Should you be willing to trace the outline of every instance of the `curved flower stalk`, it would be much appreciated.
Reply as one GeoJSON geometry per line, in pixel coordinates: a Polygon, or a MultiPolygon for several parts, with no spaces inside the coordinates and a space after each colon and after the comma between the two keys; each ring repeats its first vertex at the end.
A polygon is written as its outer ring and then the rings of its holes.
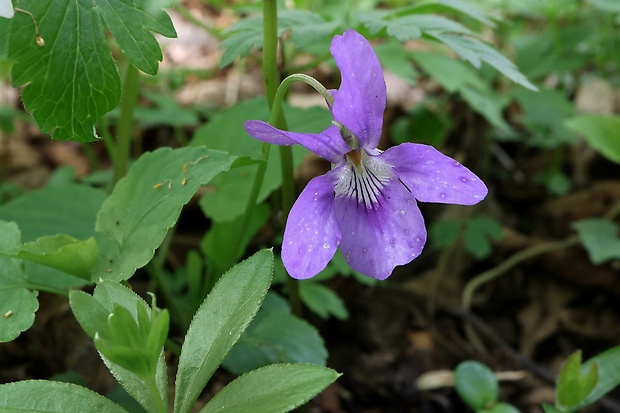
{"type": "Polygon", "coordinates": [[[298,279],[311,278],[326,267],[339,246],[348,264],[355,270],[365,275],[381,280],[386,279],[396,266],[408,263],[420,255],[427,237],[424,221],[416,201],[470,205],[476,204],[487,195],[487,187],[477,176],[456,161],[427,145],[406,143],[391,148],[383,152],[377,149],[382,129],[383,115],[386,105],[386,87],[380,63],[369,42],[357,32],[349,30],[342,35],[334,36],[330,49],[342,76],[340,88],[330,92],[334,99],[330,107],[334,119],[331,126],[316,135],[279,130],[264,122],[254,120],[245,122],[246,132],[256,139],[278,145],[300,144],[332,163],[331,171],[310,181],[293,206],[286,224],[282,248],[283,263],[291,276],[298,279]]]}

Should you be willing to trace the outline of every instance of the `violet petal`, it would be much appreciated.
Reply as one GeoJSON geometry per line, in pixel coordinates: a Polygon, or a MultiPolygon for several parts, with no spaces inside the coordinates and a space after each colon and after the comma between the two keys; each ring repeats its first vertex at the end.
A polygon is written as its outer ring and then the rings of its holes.
{"type": "Polygon", "coordinates": [[[324,269],[333,256],[340,242],[341,234],[335,218],[333,189],[335,169],[326,174],[312,179],[302,192],[293,206],[288,218],[284,234],[282,249],[282,257],[285,268],[293,278],[304,279],[312,277],[324,269]]]}
{"type": "Polygon", "coordinates": [[[411,143],[404,143],[387,150],[379,156],[394,167],[396,174],[418,200],[424,202],[445,203],[465,205],[473,205],[484,199],[488,191],[486,186],[475,174],[455,160],[441,153],[431,146],[411,143]]]}
{"type": "Polygon", "coordinates": [[[354,133],[359,141],[360,147],[367,148],[374,148],[378,145],[382,130],[383,116],[386,105],[386,86],[381,66],[378,59],[369,42],[361,34],[348,29],[343,35],[335,36],[331,44],[330,50],[341,72],[341,84],[336,94],[332,110],[335,120],[341,123],[354,133]]]}
{"type": "Polygon", "coordinates": [[[339,163],[343,157],[350,149],[346,144],[341,136],[339,131],[335,126],[331,126],[319,134],[309,133],[300,133],[280,130],[272,126],[265,122],[256,120],[251,120],[244,123],[245,130],[252,137],[265,142],[285,146],[292,145],[297,143],[302,145],[311,151],[333,163],[339,163]]]}
{"type": "Polygon", "coordinates": [[[336,217],[342,233],[342,238],[340,247],[345,259],[351,267],[365,275],[381,280],[386,279],[397,265],[403,265],[415,259],[421,252],[426,241],[426,232],[424,221],[415,199],[397,179],[393,179],[382,188],[379,201],[372,209],[368,209],[353,198],[342,196],[337,197],[335,201],[336,217]]]}

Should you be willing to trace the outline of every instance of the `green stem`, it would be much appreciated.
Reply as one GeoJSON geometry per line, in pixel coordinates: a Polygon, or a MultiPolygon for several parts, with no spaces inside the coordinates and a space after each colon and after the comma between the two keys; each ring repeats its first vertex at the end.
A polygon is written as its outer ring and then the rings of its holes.
{"type": "Polygon", "coordinates": [[[268,102],[270,108],[272,108],[279,82],[279,75],[277,65],[277,45],[278,41],[277,30],[278,25],[277,18],[277,0],[263,0],[263,74],[265,82],[266,94],[268,102]]]}
{"type": "MultiPolygon", "coordinates": [[[[288,130],[281,106],[287,86],[278,88],[279,76],[277,65],[277,45],[278,41],[277,30],[277,0],[263,0],[263,25],[264,30],[263,69],[265,80],[266,94],[271,111],[270,116],[270,124],[280,129],[288,130]]],[[[293,177],[293,168],[292,149],[288,147],[280,147],[282,182],[282,208],[283,222],[285,222],[294,202],[295,192],[293,177]]],[[[299,282],[289,276],[287,283],[289,294],[289,300],[293,314],[301,316],[301,307],[299,295],[299,282]]]]}
{"type": "Polygon", "coordinates": [[[156,412],[159,413],[167,413],[167,408],[164,404],[161,395],[158,390],[155,381],[155,377],[152,377],[148,384],[149,386],[149,390],[155,402],[156,412]]]}
{"type": "Polygon", "coordinates": [[[129,63],[127,69],[125,76],[124,83],[123,100],[121,104],[119,121],[117,133],[118,134],[114,168],[114,184],[120,180],[126,173],[128,166],[130,154],[131,138],[131,134],[133,123],[133,116],[137,101],[139,84],[139,73],[137,68],[129,63]]]}

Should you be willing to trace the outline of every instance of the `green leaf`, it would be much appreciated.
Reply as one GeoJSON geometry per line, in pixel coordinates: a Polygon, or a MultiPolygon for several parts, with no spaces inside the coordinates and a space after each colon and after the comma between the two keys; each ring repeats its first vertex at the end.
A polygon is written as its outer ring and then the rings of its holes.
{"type": "Polygon", "coordinates": [[[475,68],[481,68],[481,62],[485,62],[494,68],[514,82],[528,89],[536,91],[537,89],[517,68],[512,62],[492,47],[475,38],[458,34],[448,33],[437,31],[430,31],[428,34],[447,45],[462,58],[470,62],[475,68]]]}
{"type": "Polygon", "coordinates": [[[481,23],[494,28],[495,24],[488,17],[485,13],[473,6],[472,2],[461,0],[427,0],[416,4],[413,9],[417,12],[424,12],[449,11],[453,10],[461,12],[467,16],[476,20],[481,23]]]}
{"type": "Polygon", "coordinates": [[[81,184],[70,183],[70,184],[49,185],[37,190],[31,191],[5,204],[0,206],[0,220],[13,221],[17,223],[21,231],[23,242],[34,241],[40,237],[61,233],[69,235],[77,239],[87,239],[94,235],[96,216],[106,196],[104,191],[81,184]]]}
{"type": "Polygon", "coordinates": [[[543,410],[544,413],[563,413],[562,411],[551,405],[547,404],[543,404],[542,406],[543,410]]]}
{"type": "Polygon", "coordinates": [[[120,97],[120,80],[105,34],[105,27],[114,35],[119,46],[133,65],[150,74],[155,74],[162,56],[160,48],[151,31],[155,31],[166,36],[174,36],[175,32],[169,17],[160,10],[152,10],[147,0],[95,0],[91,2],[78,2],[71,0],[57,0],[49,3],[36,0],[16,0],[16,6],[28,11],[36,21],[44,45],[36,41],[36,31],[31,16],[23,12],[14,17],[9,36],[9,57],[15,61],[12,72],[13,85],[17,87],[26,85],[21,94],[26,109],[32,113],[42,131],[53,134],[53,138],[59,140],[92,141],[98,139],[94,130],[94,123],[117,105],[120,97]]]}
{"type": "MultiPolygon", "coordinates": [[[[243,128],[244,121],[251,119],[268,120],[269,112],[265,98],[259,98],[246,101],[216,115],[204,126],[197,130],[192,141],[192,145],[198,144],[224,151],[237,156],[249,156],[261,160],[261,151],[263,143],[250,137],[243,128]]],[[[230,221],[243,214],[247,205],[247,198],[253,184],[256,169],[256,165],[235,168],[215,178],[210,185],[211,190],[201,198],[200,205],[207,216],[218,222],[230,221]]],[[[299,109],[286,107],[285,112],[290,129],[299,132],[319,132],[330,125],[331,117],[328,111],[322,108],[299,109]]],[[[266,199],[269,194],[281,185],[280,155],[277,147],[272,145],[265,178],[258,199],[259,203],[266,199]]],[[[294,145],[293,150],[294,166],[298,166],[308,151],[300,145],[294,145]]]]}
{"type": "Polygon", "coordinates": [[[541,88],[538,92],[522,89],[517,89],[513,91],[512,95],[520,106],[523,113],[518,119],[531,135],[528,139],[529,145],[547,148],[554,148],[560,145],[573,143],[575,139],[574,134],[565,127],[565,120],[574,114],[574,105],[564,94],[556,90],[541,88]]]}
{"type": "Polygon", "coordinates": [[[274,363],[286,362],[307,363],[325,366],[328,354],[323,341],[316,328],[305,321],[291,314],[279,312],[273,312],[255,320],[248,328],[246,332],[228,354],[223,364],[225,368],[236,374],[241,374],[253,369],[274,363]]]}
{"type": "Polygon", "coordinates": [[[134,115],[134,119],[142,124],[146,127],[152,127],[161,125],[168,126],[183,127],[194,126],[199,123],[199,116],[197,111],[193,108],[187,108],[180,105],[173,96],[167,96],[162,94],[158,94],[150,92],[145,92],[141,94],[154,103],[156,107],[139,106],[135,108],[134,115]]]}
{"type": "Polygon", "coordinates": [[[190,411],[193,404],[216,369],[246,328],[256,313],[270,285],[273,268],[273,253],[269,250],[263,250],[242,262],[223,275],[200,307],[190,325],[182,347],[176,379],[174,409],[174,413],[186,413],[190,411]]]}
{"type": "Polygon", "coordinates": [[[33,242],[23,244],[15,254],[15,257],[31,261],[60,270],[69,274],[82,278],[86,280],[90,280],[90,274],[100,255],[99,249],[95,240],[93,237],[83,241],[74,238],[64,234],[60,234],[53,236],[42,237],[33,242]]]}
{"type": "Polygon", "coordinates": [[[423,69],[428,75],[433,77],[448,92],[457,93],[476,111],[482,115],[487,121],[505,133],[511,133],[511,127],[504,121],[502,112],[509,100],[495,92],[484,82],[479,74],[469,66],[460,61],[446,55],[434,52],[415,52],[411,56],[423,69]]]}
{"type": "Polygon", "coordinates": [[[457,392],[463,401],[470,407],[475,410],[480,410],[489,409],[495,405],[499,396],[499,386],[494,374],[486,365],[475,361],[464,361],[459,364],[455,371],[455,387],[457,392]]]}
{"type": "Polygon", "coordinates": [[[593,389],[578,405],[574,407],[573,411],[579,410],[597,401],[610,391],[620,385],[620,346],[616,346],[601,353],[583,363],[581,370],[582,375],[587,375],[592,369],[594,365],[598,366],[598,381],[593,389]]]}
{"type": "MultiPolygon", "coordinates": [[[[26,288],[27,284],[26,277],[22,269],[20,260],[13,258],[0,256],[0,342],[7,342],[16,338],[19,334],[32,326],[39,304],[37,300],[37,292],[32,292],[26,288]]],[[[20,241],[20,233],[17,224],[0,221],[0,250],[8,251],[18,248],[20,241]]]]}
{"type": "MultiPolygon", "coordinates": [[[[307,10],[293,9],[291,10],[282,10],[278,12],[278,38],[287,32],[291,33],[291,40],[299,49],[328,39],[338,26],[338,22],[328,22],[319,14],[307,10]]],[[[259,50],[263,47],[262,24],[263,20],[261,15],[240,20],[230,27],[223,33],[229,36],[221,42],[220,48],[225,49],[220,60],[220,68],[227,66],[237,58],[246,56],[252,48],[259,50]]]]}
{"type": "Polygon", "coordinates": [[[217,393],[199,413],[215,413],[219,412],[232,413],[272,413],[287,412],[306,402],[337,379],[341,375],[333,370],[315,365],[293,364],[280,364],[264,367],[240,376],[217,393]]]}
{"type": "Polygon", "coordinates": [[[479,413],[520,413],[520,411],[514,406],[510,404],[506,403],[498,403],[494,405],[494,406],[487,410],[485,410],[479,413]]]}
{"type": "Polygon", "coordinates": [[[0,385],[0,410],[4,413],[18,413],[29,412],[52,413],[74,412],[89,413],[127,413],[127,411],[103,396],[81,386],[69,383],[38,380],[25,380],[12,383],[0,385]]]}
{"type": "Polygon", "coordinates": [[[211,264],[217,266],[218,271],[214,271],[220,275],[235,264],[246,250],[247,246],[255,235],[265,224],[269,217],[269,207],[265,204],[261,204],[254,208],[245,232],[240,238],[243,217],[240,217],[233,221],[225,222],[214,222],[205,237],[201,243],[200,247],[205,256],[209,258],[211,264]]]}
{"type": "Polygon", "coordinates": [[[598,265],[610,260],[620,258],[620,241],[618,225],[612,221],[600,218],[587,218],[572,223],[571,227],[577,231],[592,263],[598,265]]]}
{"type": "MultiPolygon", "coordinates": [[[[139,321],[138,308],[149,311],[147,303],[135,293],[128,288],[116,282],[103,281],[97,284],[92,296],[82,292],[70,292],[70,299],[71,308],[77,320],[90,337],[94,338],[97,333],[107,337],[111,335],[107,317],[117,308],[122,307],[127,310],[133,319],[133,323],[137,325],[139,321]]],[[[102,359],[112,374],[128,393],[148,411],[157,411],[155,400],[149,383],[133,372],[113,362],[102,354],[102,359]]],[[[161,350],[157,363],[155,379],[157,389],[165,405],[167,404],[168,387],[166,366],[163,354],[161,350]]],[[[123,356],[119,351],[116,356],[123,356]]],[[[119,349],[114,347],[113,351],[119,349]]]]}
{"type": "Polygon", "coordinates": [[[592,115],[585,115],[570,119],[565,122],[565,126],[569,129],[582,135],[590,145],[604,156],[613,162],[620,163],[620,139],[618,139],[618,132],[620,129],[620,116],[592,115]]]}
{"type": "Polygon", "coordinates": [[[314,282],[307,282],[305,283],[300,283],[300,297],[302,301],[309,309],[322,318],[325,319],[332,315],[336,318],[342,320],[348,319],[349,314],[343,300],[330,288],[314,282]]]}
{"type": "Polygon", "coordinates": [[[183,205],[188,202],[201,185],[208,183],[215,175],[230,168],[234,159],[223,152],[210,150],[202,147],[176,149],[164,148],[142,155],[132,166],[125,177],[118,182],[112,193],[103,204],[97,218],[96,229],[112,240],[113,244],[94,275],[93,280],[101,279],[124,280],[130,278],[136,270],[149,262],[170,228],[176,223],[183,205]]]}
{"type": "Polygon", "coordinates": [[[500,223],[490,217],[482,215],[478,215],[473,217],[466,222],[463,238],[464,245],[467,251],[471,253],[476,259],[484,259],[490,255],[492,251],[492,246],[489,240],[499,240],[503,238],[503,229],[500,223]]]}
{"type": "Polygon", "coordinates": [[[435,250],[439,250],[447,248],[455,242],[462,227],[463,226],[461,222],[457,220],[441,220],[433,223],[430,227],[428,233],[431,247],[435,250]]]}
{"type": "Polygon", "coordinates": [[[556,396],[556,406],[563,411],[570,411],[575,408],[589,395],[596,385],[598,380],[598,365],[595,363],[590,363],[588,371],[584,373],[581,366],[581,351],[575,351],[563,365],[560,371],[557,379],[556,396]]]}
{"type": "Polygon", "coordinates": [[[409,55],[410,54],[400,43],[390,39],[386,42],[380,44],[374,47],[375,52],[377,55],[382,66],[398,75],[401,79],[410,84],[415,85],[418,74],[411,61],[409,55]]]}

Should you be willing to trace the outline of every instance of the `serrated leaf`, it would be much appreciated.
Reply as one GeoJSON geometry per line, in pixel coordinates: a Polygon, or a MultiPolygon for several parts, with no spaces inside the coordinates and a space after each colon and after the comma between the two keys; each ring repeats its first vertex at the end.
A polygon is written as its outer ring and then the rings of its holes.
{"type": "Polygon", "coordinates": [[[587,372],[583,372],[581,364],[581,351],[575,351],[566,361],[563,365],[558,375],[556,391],[556,406],[563,411],[570,411],[578,406],[590,393],[597,384],[598,376],[598,365],[595,363],[591,363],[587,372]]]}
{"type": "Polygon", "coordinates": [[[328,354],[323,341],[316,328],[305,321],[291,314],[279,312],[273,312],[255,320],[248,328],[246,332],[229,353],[223,364],[225,368],[236,374],[241,374],[269,364],[285,362],[308,363],[325,366],[328,354]],[[281,333],[286,330],[286,334],[281,333]]]}
{"type": "Polygon", "coordinates": [[[150,0],[95,0],[97,10],[103,19],[107,27],[115,38],[120,48],[134,66],[147,73],[153,75],[157,74],[158,64],[163,58],[159,44],[151,32],[154,31],[167,37],[175,37],[176,33],[169,16],[161,10],[154,10],[149,4],[150,0]]]}
{"type": "Polygon", "coordinates": [[[483,42],[475,38],[458,34],[448,33],[437,31],[429,31],[428,34],[440,41],[449,47],[463,59],[469,61],[475,68],[480,68],[482,62],[485,62],[516,83],[528,89],[536,91],[537,89],[517,68],[513,63],[495,49],[483,42]]]}
{"type": "Polygon", "coordinates": [[[490,27],[494,27],[495,25],[488,17],[485,13],[473,6],[472,2],[460,0],[430,0],[421,2],[415,5],[413,9],[414,11],[419,12],[454,10],[458,11],[490,27]]]}
{"type": "Polygon", "coordinates": [[[468,406],[477,411],[491,408],[497,402],[499,395],[499,386],[494,374],[487,366],[481,363],[469,360],[460,363],[455,370],[455,387],[458,394],[468,406]]]}
{"type": "Polygon", "coordinates": [[[382,67],[391,71],[398,75],[401,79],[410,84],[415,85],[417,80],[418,74],[409,57],[409,52],[403,48],[401,44],[393,40],[388,40],[388,41],[375,46],[374,49],[381,63],[382,67]]]}
{"type": "Polygon", "coordinates": [[[502,111],[509,101],[491,89],[482,79],[478,73],[469,66],[458,60],[435,52],[416,52],[410,56],[422,67],[425,72],[439,83],[448,91],[454,93],[459,93],[464,100],[470,105],[472,109],[479,113],[491,124],[507,134],[511,132],[510,126],[504,121],[502,111]]]}
{"type": "MultiPolygon", "coordinates": [[[[16,338],[19,334],[32,326],[39,304],[37,300],[37,292],[32,292],[26,288],[27,284],[26,277],[21,266],[21,261],[14,258],[0,256],[0,342],[7,342],[16,338]]],[[[0,221],[0,250],[9,251],[19,247],[20,239],[20,233],[17,224],[0,221]]]]}
{"type": "Polygon", "coordinates": [[[96,234],[94,230],[96,216],[106,196],[104,191],[82,184],[68,183],[70,184],[49,185],[37,190],[31,191],[7,203],[0,206],[0,220],[13,221],[18,224],[24,242],[34,241],[40,237],[63,233],[78,239],[87,239],[96,234]]]}
{"type": "MultiPolygon", "coordinates": [[[[322,40],[327,40],[338,26],[338,22],[328,22],[319,14],[307,10],[294,9],[290,10],[283,10],[278,13],[278,38],[287,32],[291,31],[291,41],[299,48],[314,44],[322,40]]],[[[262,49],[263,43],[263,20],[261,15],[240,20],[225,31],[228,37],[221,42],[220,48],[225,49],[220,60],[220,68],[227,66],[237,58],[246,56],[253,47],[257,50],[262,49]]]]}
{"type": "Polygon", "coordinates": [[[220,412],[233,413],[274,413],[287,412],[306,402],[338,378],[340,374],[333,370],[315,365],[295,364],[279,364],[261,368],[239,377],[222,389],[201,409],[199,413],[216,413],[220,412]]]}
{"type": "Polygon", "coordinates": [[[14,15],[14,11],[13,7],[12,2],[11,0],[0,0],[0,17],[6,18],[9,19],[13,17],[14,15]]]}
{"type": "Polygon", "coordinates": [[[187,333],[181,351],[175,386],[174,413],[186,413],[190,411],[193,404],[216,369],[246,328],[258,310],[270,285],[273,268],[273,253],[269,250],[263,250],[237,265],[223,275],[195,314],[187,333]]]}
{"type": "Polygon", "coordinates": [[[301,300],[309,309],[322,318],[326,319],[332,316],[343,321],[349,318],[349,314],[343,300],[330,288],[314,282],[308,282],[306,283],[301,283],[299,292],[301,300]]]}
{"type": "Polygon", "coordinates": [[[52,135],[57,140],[92,141],[98,139],[94,131],[94,123],[117,105],[120,97],[120,80],[105,33],[106,27],[113,33],[119,46],[126,54],[131,63],[147,73],[155,74],[161,57],[161,50],[151,31],[155,30],[164,35],[175,35],[169,16],[161,11],[148,10],[148,0],[95,0],[91,2],[77,2],[73,0],[56,0],[52,2],[43,2],[36,0],[16,0],[16,7],[27,10],[37,22],[40,35],[36,32],[31,16],[21,12],[13,18],[9,42],[9,57],[16,62],[12,70],[13,85],[17,87],[26,85],[21,93],[25,108],[31,112],[41,130],[52,135]]]}
{"type": "MultiPolygon", "coordinates": [[[[242,102],[214,116],[208,123],[196,131],[191,144],[205,145],[210,148],[225,151],[232,155],[260,158],[263,143],[250,137],[243,128],[244,121],[250,119],[267,120],[269,116],[268,105],[263,97],[242,102]]],[[[222,222],[230,221],[243,214],[247,205],[247,201],[254,179],[256,165],[235,168],[215,178],[211,183],[212,189],[201,198],[200,205],[206,215],[215,221],[222,222]]],[[[285,112],[290,130],[302,132],[319,132],[329,126],[331,119],[329,112],[322,108],[299,109],[286,107],[285,112]]],[[[265,178],[257,202],[262,202],[273,191],[281,185],[281,172],[278,147],[272,145],[265,178]]],[[[308,151],[300,145],[294,145],[293,150],[294,166],[298,166],[308,151]]]]}
{"type": "Polygon", "coordinates": [[[587,218],[572,223],[571,225],[578,233],[592,263],[598,265],[613,259],[620,259],[620,241],[618,225],[612,221],[600,218],[587,218]]]}
{"type": "Polygon", "coordinates": [[[149,262],[170,228],[176,223],[182,208],[196,192],[200,186],[209,182],[215,175],[230,168],[234,158],[223,152],[211,150],[201,147],[176,149],[162,148],[152,152],[143,154],[132,166],[125,177],[118,182],[112,193],[103,204],[97,217],[96,230],[100,232],[113,241],[113,246],[93,275],[94,279],[124,280],[130,278],[136,270],[149,262]]]}
{"type": "Polygon", "coordinates": [[[576,117],[565,122],[566,127],[571,130],[582,135],[590,145],[607,158],[613,162],[620,163],[620,140],[617,133],[620,129],[620,116],[592,115],[585,115],[576,117]]]}
{"type": "Polygon", "coordinates": [[[26,380],[12,383],[0,385],[0,410],[4,413],[18,413],[29,412],[52,413],[72,412],[91,413],[127,413],[127,411],[103,396],[76,384],[37,380],[26,380]]]}

